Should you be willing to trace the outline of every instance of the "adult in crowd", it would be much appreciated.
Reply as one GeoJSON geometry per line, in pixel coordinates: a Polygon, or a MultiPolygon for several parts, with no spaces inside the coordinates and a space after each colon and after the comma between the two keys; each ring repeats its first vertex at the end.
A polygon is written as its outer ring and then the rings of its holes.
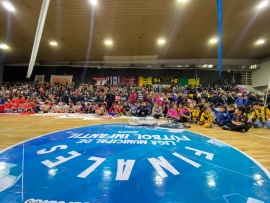
{"type": "Polygon", "coordinates": [[[130,103],[136,103],[138,98],[137,94],[134,89],[133,91],[132,89],[131,93],[130,93],[128,98],[130,103]]]}
{"type": "Polygon", "coordinates": [[[113,104],[115,100],[115,96],[112,91],[109,90],[106,95],[105,98],[105,102],[107,103],[107,107],[108,111],[112,106],[112,102],[113,104]]]}
{"type": "Polygon", "coordinates": [[[163,112],[162,107],[160,106],[156,103],[155,103],[153,108],[152,109],[152,116],[155,118],[159,119],[161,116],[163,112]]]}
{"type": "MultiPolygon", "coordinates": [[[[28,113],[39,112],[62,113],[94,113],[98,115],[106,115],[104,100],[107,104],[106,109],[109,110],[113,102],[115,102],[115,94],[120,93],[117,98],[116,111],[117,116],[121,115],[146,116],[153,114],[154,117],[159,117],[161,109],[164,116],[175,117],[170,112],[176,112],[176,120],[183,121],[193,122],[197,123],[198,121],[203,125],[208,123],[210,128],[213,124],[212,113],[208,109],[209,105],[213,110],[219,107],[220,111],[216,112],[216,123],[222,126],[227,122],[227,115],[224,119],[225,111],[221,110],[227,108],[227,113],[231,121],[235,115],[235,105],[240,106],[245,105],[245,108],[250,109],[250,104],[255,101],[263,104],[265,96],[252,93],[241,93],[239,90],[229,86],[221,86],[211,85],[205,86],[201,85],[195,86],[181,86],[173,84],[164,86],[160,85],[150,86],[152,85],[145,85],[139,88],[135,85],[123,84],[116,84],[94,85],[90,83],[85,83],[81,84],[75,83],[68,84],[64,82],[60,83],[46,83],[26,82],[20,83],[18,82],[12,83],[7,82],[0,85],[0,113],[18,113],[23,112],[28,113]],[[140,91],[141,98],[138,101],[138,91],[140,91]]],[[[253,103],[253,109],[248,112],[249,121],[255,120],[253,126],[264,127],[269,128],[269,109],[262,105],[256,105],[253,103]]],[[[266,100],[268,106],[269,98],[267,95],[266,100]]]]}
{"type": "MultiPolygon", "coordinates": [[[[66,103],[67,104],[69,104],[69,101],[70,97],[68,91],[66,90],[62,96],[62,101],[66,103]]],[[[43,88],[42,87],[42,89],[43,89],[43,88]]]]}

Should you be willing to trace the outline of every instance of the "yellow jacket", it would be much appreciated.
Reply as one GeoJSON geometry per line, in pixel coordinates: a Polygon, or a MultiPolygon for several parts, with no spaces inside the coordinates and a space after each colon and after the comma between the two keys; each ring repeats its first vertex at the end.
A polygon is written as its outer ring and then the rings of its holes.
{"type": "Polygon", "coordinates": [[[270,116],[270,112],[268,108],[262,107],[260,108],[262,109],[256,110],[256,109],[252,111],[252,114],[251,114],[253,117],[254,118],[258,121],[267,121],[269,116],[270,116]]]}

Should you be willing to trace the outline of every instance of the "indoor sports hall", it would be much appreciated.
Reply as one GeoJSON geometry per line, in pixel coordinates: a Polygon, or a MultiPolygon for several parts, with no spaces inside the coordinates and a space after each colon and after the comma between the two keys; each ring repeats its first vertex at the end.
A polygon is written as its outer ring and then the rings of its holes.
{"type": "Polygon", "coordinates": [[[0,203],[215,203],[270,203],[270,4],[268,0],[77,0],[0,0],[0,203]]]}

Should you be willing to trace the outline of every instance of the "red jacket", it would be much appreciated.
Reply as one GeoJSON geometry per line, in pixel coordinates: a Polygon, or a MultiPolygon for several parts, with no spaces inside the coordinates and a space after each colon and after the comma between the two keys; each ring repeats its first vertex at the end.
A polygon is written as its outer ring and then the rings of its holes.
{"type": "Polygon", "coordinates": [[[137,93],[130,93],[129,98],[130,102],[136,102],[137,100],[137,93]]]}

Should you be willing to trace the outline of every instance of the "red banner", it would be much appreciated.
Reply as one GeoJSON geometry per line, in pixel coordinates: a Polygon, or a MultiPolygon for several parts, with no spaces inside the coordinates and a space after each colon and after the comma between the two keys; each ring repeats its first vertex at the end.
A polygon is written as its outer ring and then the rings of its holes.
{"type": "Polygon", "coordinates": [[[93,77],[91,78],[95,81],[95,85],[104,85],[108,82],[109,82],[110,77],[109,79],[109,77],[93,77]]]}

